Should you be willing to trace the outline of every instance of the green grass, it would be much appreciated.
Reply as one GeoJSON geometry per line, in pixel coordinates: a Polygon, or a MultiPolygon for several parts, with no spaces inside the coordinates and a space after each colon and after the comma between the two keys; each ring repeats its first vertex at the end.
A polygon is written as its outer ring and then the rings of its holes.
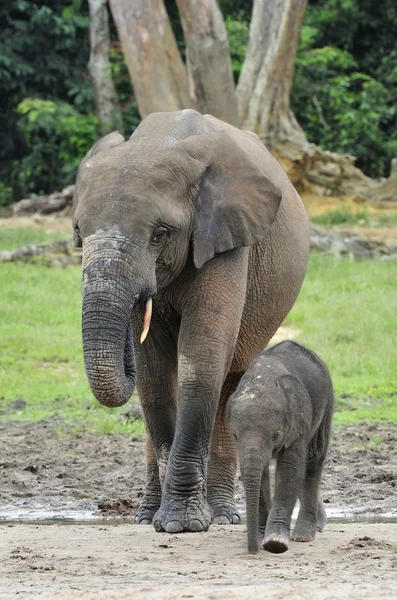
{"type": "Polygon", "coordinates": [[[39,229],[25,228],[20,227],[18,228],[0,229],[0,250],[11,250],[30,244],[38,244],[64,238],[66,236],[59,233],[47,232],[39,229]]]}
{"type": "Polygon", "coordinates": [[[354,211],[350,205],[343,205],[335,209],[326,211],[324,214],[318,215],[312,215],[310,219],[312,223],[326,226],[349,225],[361,225],[375,227],[393,227],[397,226],[397,213],[372,213],[366,208],[355,210],[354,211]]]}
{"type": "Polygon", "coordinates": [[[321,215],[311,217],[311,222],[315,224],[319,224],[327,226],[333,226],[343,224],[348,224],[352,225],[358,223],[367,225],[370,220],[370,216],[367,210],[354,211],[348,206],[342,206],[333,210],[329,210],[321,215]]]}
{"type": "Polygon", "coordinates": [[[337,400],[336,425],[360,421],[387,420],[397,422],[397,379],[396,375],[397,353],[397,262],[354,261],[313,253],[311,257],[308,272],[298,300],[286,320],[286,324],[301,330],[297,340],[316,351],[329,367],[334,384],[337,400]]]}
{"type": "MultiPolygon", "coordinates": [[[[79,266],[61,269],[35,265],[7,263],[0,266],[0,420],[56,421],[60,429],[92,430],[99,433],[120,432],[141,432],[143,428],[141,421],[129,422],[122,416],[129,408],[109,409],[101,406],[94,398],[89,388],[83,366],[81,342],[81,272],[79,266]],[[19,399],[25,400],[27,406],[17,411],[12,409],[12,403],[19,399]]],[[[333,379],[337,400],[336,424],[385,420],[397,422],[397,262],[354,261],[321,254],[312,254],[307,276],[300,295],[285,323],[301,331],[297,339],[318,353],[328,365],[333,379]]],[[[30,243],[32,231],[28,230],[23,243],[30,243]]],[[[10,244],[15,246],[16,241],[8,231],[10,244]]],[[[19,240],[24,236],[18,233],[15,237],[19,240]]]]}
{"type": "Polygon", "coordinates": [[[48,419],[58,419],[61,426],[91,429],[100,433],[143,430],[141,424],[131,423],[122,418],[128,407],[108,409],[98,404],[90,391],[84,371],[81,346],[81,271],[79,267],[69,267],[65,269],[49,268],[40,266],[9,264],[0,265],[1,290],[0,311],[0,391],[1,403],[7,412],[0,417],[36,421],[48,419]],[[12,402],[20,398],[26,402],[26,407],[18,412],[8,413],[12,402]]]}

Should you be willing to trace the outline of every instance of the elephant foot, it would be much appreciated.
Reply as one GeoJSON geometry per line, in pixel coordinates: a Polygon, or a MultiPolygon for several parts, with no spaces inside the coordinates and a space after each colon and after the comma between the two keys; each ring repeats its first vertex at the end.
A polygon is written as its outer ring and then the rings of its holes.
{"type": "Polygon", "coordinates": [[[224,504],[220,506],[215,505],[215,506],[211,504],[212,516],[212,523],[217,525],[234,524],[239,524],[241,521],[241,517],[234,503],[232,504],[224,504]]]}
{"type": "Polygon", "coordinates": [[[309,534],[299,534],[293,533],[292,538],[293,541],[296,542],[310,542],[314,540],[314,534],[313,536],[309,534]]]}
{"type": "Polygon", "coordinates": [[[159,507],[160,502],[157,506],[144,502],[138,509],[135,518],[135,523],[142,525],[151,525],[153,521],[153,518],[159,507]]]}
{"type": "Polygon", "coordinates": [[[296,542],[310,542],[314,540],[316,530],[314,525],[310,523],[297,523],[294,529],[292,536],[292,540],[296,542]]]}
{"type": "Polygon", "coordinates": [[[310,542],[314,540],[316,531],[319,526],[318,518],[316,520],[313,516],[303,515],[299,514],[292,535],[292,540],[296,542],[310,542]]]}
{"type": "Polygon", "coordinates": [[[203,499],[198,503],[195,498],[193,503],[191,497],[190,499],[175,501],[171,499],[167,504],[167,508],[160,508],[154,516],[153,521],[155,529],[159,532],[164,531],[170,533],[195,532],[201,532],[209,529],[211,522],[211,513],[208,505],[203,499]]]}
{"type": "Polygon", "coordinates": [[[289,537],[279,534],[271,534],[266,536],[261,545],[262,548],[267,551],[273,553],[282,553],[288,550],[289,542],[289,537]]]}
{"type": "Polygon", "coordinates": [[[325,510],[322,501],[320,501],[317,508],[316,526],[316,530],[319,532],[323,532],[322,531],[325,526],[327,522],[327,518],[325,510]]]}

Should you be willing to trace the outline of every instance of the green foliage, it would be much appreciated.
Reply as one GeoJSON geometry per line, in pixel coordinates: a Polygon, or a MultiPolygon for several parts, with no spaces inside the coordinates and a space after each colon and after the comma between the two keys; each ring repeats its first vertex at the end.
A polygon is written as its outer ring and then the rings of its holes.
{"type": "Polygon", "coordinates": [[[227,31],[231,57],[233,73],[236,84],[243,65],[249,37],[249,25],[243,21],[237,20],[229,16],[227,16],[225,20],[226,29],[227,31]]]}
{"type": "Polygon", "coordinates": [[[309,4],[302,29],[292,96],[292,105],[298,119],[309,139],[325,149],[352,154],[357,157],[357,165],[373,177],[388,176],[391,158],[397,155],[397,142],[395,89],[397,84],[397,52],[395,45],[397,30],[397,7],[391,0],[375,4],[367,0],[318,0],[309,4]]]}
{"type": "Polygon", "coordinates": [[[12,199],[12,192],[13,192],[12,188],[6,185],[2,182],[0,180],[0,207],[8,204],[11,203],[12,199]]]}
{"type": "Polygon", "coordinates": [[[73,182],[79,162],[87,151],[97,139],[97,130],[98,120],[93,114],[87,115],[81,115],[71,104],[60,102],[56,103],[50,100],[32,99],[25,99],[17,106],[17,112],[20,116],[17,124],[28,151],[27,155],[15,164],[13,172],[18,186],[25,195],[42,190],[51,192],[73,182]]]}
{"type": "MultiPolygon", "coordinates": [[[[15,0],[6,4],[0,14],[0,26],[2,33],[0,40],[0,178],[6,187],[13,187],[14,199],[19,199],[28,190],[37,193],[41,191],[49,192],[55,184],[62,185],[63,177],[57,182],[54,178],[46,180],[45,172],[52,178],[55,169],[37,165],[41,151],[29,157],[32,150],[19,123],[21,117],[16,108],[25,98],[38,98],[52,101],[63,106],[69,102],[72,110],[78,108],[81,113],[93,112],[93,90],[87,75],[87,64],[89,52],[88,23],[88,7],[79,0],[59,0],[53,3],[46,3],[41,0],[15,0]],[[16,177],[19,161],[27,157],[26,173],[16,177]],[[34,181],[28,181],[28,170],[34,172],[34,181]],[[38,170],[42,170],[42,176],[37,176],[38,170]]],[[[43,146],[52,144],[45,139],[47,125],[41,131],[43,146]]],[[[40,114],[49,119],[49,114],[43,110],[40,114]]]]}
{"type": "Polygon", "coordinates": [[[383,83],[366,74],[356,70],[357,64],[349,52],[332,47],[327,46],[303,51],[299,54],[296,64],[296,74],[292,98],[292,104],[298,119],[309,139],[326,149],[355,155],[359,166],[369,175],[376,176],[387,174],[391,160],[397,153],[397,136],[390,131],[397,114],[397,108],[393,101],[393,96],[383,83]]]}

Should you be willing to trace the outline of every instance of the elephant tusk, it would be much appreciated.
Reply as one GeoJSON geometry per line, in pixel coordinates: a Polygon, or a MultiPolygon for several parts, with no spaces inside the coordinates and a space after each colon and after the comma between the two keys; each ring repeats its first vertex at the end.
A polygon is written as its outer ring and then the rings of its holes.
{"type": "Polygon", "coordinates": [[[152,298],[149,298],[146,303],[145,315],[144,316],[143,327],[142,332],[140,338],[140,343],[142,344],[145,340],[148,334],[150,326],[152,313],[152,298]]]}

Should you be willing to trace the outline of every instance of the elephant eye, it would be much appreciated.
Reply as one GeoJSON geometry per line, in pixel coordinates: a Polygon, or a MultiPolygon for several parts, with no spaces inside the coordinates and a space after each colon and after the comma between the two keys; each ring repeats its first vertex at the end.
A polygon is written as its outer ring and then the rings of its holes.
{"type": "Polygon", "coordinates": [[[158,244],[162,242],[167,238],[168,234],[169,233],[167,228],[163,227],[157,227],[154,231],[152,237],[152,243],[154,244],[158,244]]]}

